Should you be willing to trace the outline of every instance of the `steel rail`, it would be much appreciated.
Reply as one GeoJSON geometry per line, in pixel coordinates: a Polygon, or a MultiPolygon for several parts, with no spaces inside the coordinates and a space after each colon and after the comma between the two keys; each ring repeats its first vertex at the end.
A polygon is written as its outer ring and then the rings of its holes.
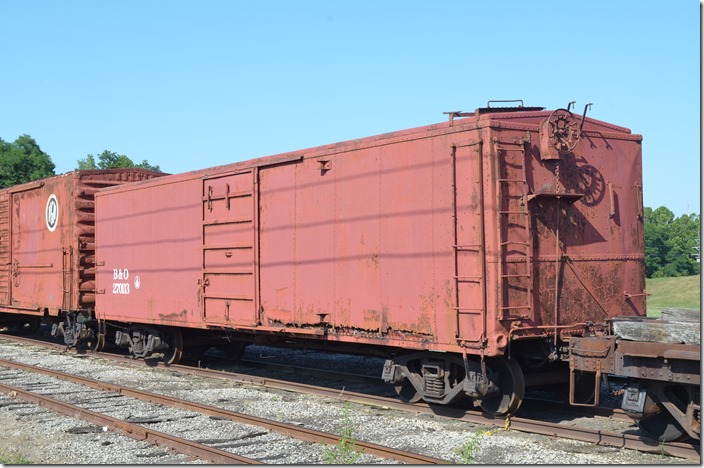
{"type": "MultiPolygon", "coordinates": [[[[648,439],[632,434],[623,434],[581,427],[571,426],[523,418],[511,417],[507,423],[506,418],[500,418],[477,412],[465,412],[461,410],[454,409],[455,414],[459,412],[464,413],[459,419],[476,423],[509,427],[515,430],[553,437],[567,438],[592,443],[596,445],[607,446],[635,450],[643,452],[660,453],[687,459],[700,459],[700,447],[694,444],[673,442],[665,443],[652,439],[648,439]]],[[[431,410],[434,415],[453,417],[453,408],[436,407],[431,410]]],[[[419,412],[429,412],[424,409],[419,408],[419,412]]]]}
{"type": "MultiPolygon", "coordinates": [[[[507,419],[494,417],[486,414],[462,409],[424,403],[407,404],[397,399],[348,391],[318,387],[312,385],[234,373],[176,365],[172,365],[164,368],[193,373],[199,375],[253,384],[281,390],[317,395],[362,404],[391,408],[403,411],[445,416],[474,423],[504,427],[507,419]]],[[[666,443],[630,434],[624,434],[563,425],[513,416],[510,420],[510,427],[515,430],[555,437],[561,437],[593,443],[597,445],[617,447],[653,453],[660,453],[688,459],[700,459],[700,446],[690,443],[670,442],[666,443]]]]}
{"type": "MultiPolygon", "coordinates": [[[[262,418],[199,403],[184,400],[168,396],[74,375],[58,371],[0,359],[0,366],[48,376],[104,391],[110,391],[134,398],[142,401],[174,407],[216,417],[225,418],[240,423],[262,427],[274,432],[308,442],[334,445],[341,441],[339,436],[324,432],[272,420],[262,418]]],[[[354,445],[363,453],[412,464],[443,464],[448,462],[444,460],[395,449],[367,442],[357,440],[354,445]]]]}
{"type": "Polygon", "coordinates": [[[174,450],[183,454],[221,464],[262,464],[262,462],[195,442],[150,429],[106,415],[19,388],[0,383],[0,391],[13,397],[18,397],[23,400],[46,408],[51,411],[77,418],[102,426],[106,426],[135,440],[144,441],[174,450]]]}

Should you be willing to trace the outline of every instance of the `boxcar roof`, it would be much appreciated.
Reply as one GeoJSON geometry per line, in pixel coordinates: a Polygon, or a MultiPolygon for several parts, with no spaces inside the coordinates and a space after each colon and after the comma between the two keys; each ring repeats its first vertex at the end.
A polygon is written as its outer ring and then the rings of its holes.
{"type": "MultiPolygon", "coordinates": [[[[267,156],[250,158],[240,161],[137,182],[129,184],[104,188],[96,194],[135,190],[155,185],[162,185],[204,176],[238,171],[253,167],[267,166],[304,159],[321,157],[327,154],[335,154],[367,147],[380,146],[397,142],[488,127],[492,127],[536,129],[554,110],[532,111],[520,111],[520,107],[514,112],[490,112],[483,108],[480,112],[462,113],[461,117],[451,118],[444,122],[406,129],[355,139],[267,156]]],[[[593,133],[597,136],[603,137],[642,140],[641,135],[632,135],[630,129],[588,117],[585,117],[585,133],[593,133]]],[[[582,115],[574,115],[581,121],[582,115]]]]}

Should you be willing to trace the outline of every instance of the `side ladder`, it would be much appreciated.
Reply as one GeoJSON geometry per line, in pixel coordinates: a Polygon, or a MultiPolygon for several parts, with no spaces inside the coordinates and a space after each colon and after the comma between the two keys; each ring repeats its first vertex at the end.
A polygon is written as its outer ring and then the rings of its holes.
{"type": "Polygon", "coordinates": [[[474,140],[454,143],[451,149],[452,179],[453,250],[454,262],[454,273],[453,277],[455,296],[454,308],[457,321],[457,337],[466,347],[481,348],[485,345],[487,324],[486,319],[486,261],[485,256],[483,162],[482,152],[483,144],[482,140],[474,140]],[[479,200],[473,204],[469,201],[473,199],[479,200]]]}
{"type": "Polygon", "coordinates": [[[506,319],[517,318],[526,318],[533,307],[532,263],[531,259],[532,251],[531,219],[526,198],[530,190],[527,180],[525,143],[504,142],[494,139],[494,152],[498,161],[499,172],[497,180],[500,275],[502,317],[506,319]]]}

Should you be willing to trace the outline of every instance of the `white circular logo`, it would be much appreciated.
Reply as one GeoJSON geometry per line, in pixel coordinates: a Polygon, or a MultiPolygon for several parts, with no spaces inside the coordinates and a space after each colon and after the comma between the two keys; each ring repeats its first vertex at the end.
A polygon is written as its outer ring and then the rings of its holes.
{"type": "Polygon", "coordinates": [[[57,198],[54,194],[51,194],[47,202],[46,209],[46,221],[47,227],[51,233],[57,228],[58,222],[59,210],[57,198]]]}
{"type": "Polygon", "coordinates": [[[141,284],[140,277],[135,275],[134,282],[135,289],[139,289],[141,284]]]}

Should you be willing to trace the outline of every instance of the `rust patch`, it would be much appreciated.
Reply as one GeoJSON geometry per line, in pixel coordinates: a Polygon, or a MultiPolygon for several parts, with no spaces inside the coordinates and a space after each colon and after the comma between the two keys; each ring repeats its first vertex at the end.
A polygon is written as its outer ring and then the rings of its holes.
{"type": "Polygon", "coordinates": [[[187,315],[187,310],[183,310],[177,313],[165,314],[159,314],[159,318],[160,320],[169,321],[183,321],[183,320],[187,315]]]}
{"type": "Polygon", "coordinates": [[[368,309],[363,311],[363,319],[366,324],[366,322],[375,323],[379,323],[381,320],[381,313],[377,310],[372,309],[368,309]]]}
{"type": "Polygon", "coordinates": [[[415,333],[422,335],[433,335],[433,328],[431,320],[431,315],[428,313],[423,313],[418,317],[417,327],[415,333]]]}
{"type": "Polygon", "coordinates": [[[444,289],[443,301],[447,309],[452,309],[455,303],[454,292],[454,288],[449,280],[445,280],[444,289]]]}
{"type": "Polygon", "coordinates": [[[384,305],[385,306],[382,306],[381,314],[380,331],[382,333],[386,332],[391,329],[391,328],[389,324],[389,310],[388,306],[384,305]]]}
{"type": "Polygon", "coordinates": [[[371,257],[368,262],[368,265],[372,267],[378,267],[379,265],[379,255],[376,253],[375,253],[371,255],[371,257]]]}

